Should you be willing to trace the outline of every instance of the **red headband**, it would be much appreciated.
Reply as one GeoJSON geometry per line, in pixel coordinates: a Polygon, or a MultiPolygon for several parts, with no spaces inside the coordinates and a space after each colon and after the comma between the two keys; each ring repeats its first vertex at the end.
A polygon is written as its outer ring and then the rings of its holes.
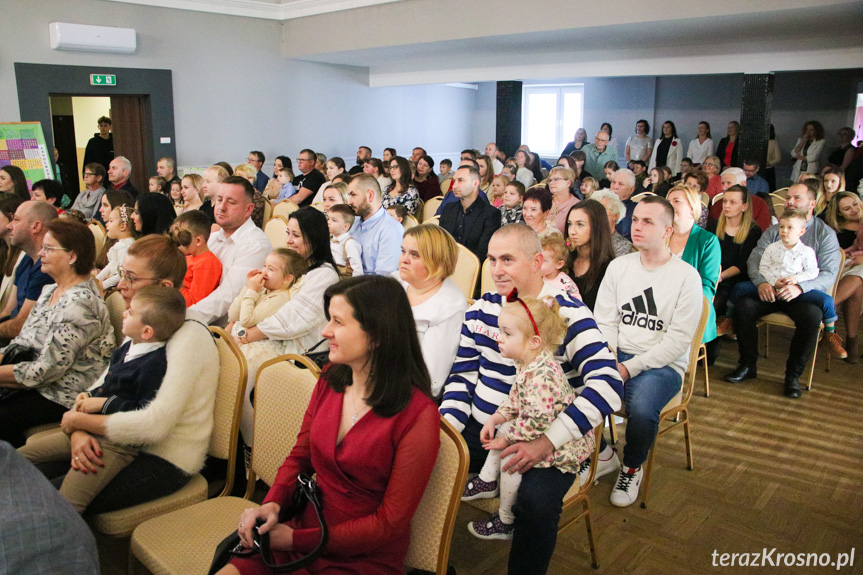
{"type": "Polygon", "coordinates": [[[509,303],[517,302],[521,303],[529,318],[534,329],[536,336],[540,336],[538,329],[538,327],[534,319],[534,318],[525,302],[520,298],[518,297],[518,293],[517,288],[514,288],[507,297],[506,300],[509,303]]]}

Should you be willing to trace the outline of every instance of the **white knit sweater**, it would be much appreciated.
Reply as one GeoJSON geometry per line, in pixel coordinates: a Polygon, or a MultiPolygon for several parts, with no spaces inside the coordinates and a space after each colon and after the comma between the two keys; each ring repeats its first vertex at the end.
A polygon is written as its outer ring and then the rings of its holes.
{"type": "Polygon", "coordinates": [[[115,413],[109,417],[105,426],[107,439],[129,445],[140,445],[142,451],[165,459],[189,474],[197,473],[203,467],[211,435],[216,392],[219,378],[219,358],[217,349],[207,328],[195,321],[187,321],[167,343],[167,371],[157,395],[146,408],[136,411],[115,413]]]}

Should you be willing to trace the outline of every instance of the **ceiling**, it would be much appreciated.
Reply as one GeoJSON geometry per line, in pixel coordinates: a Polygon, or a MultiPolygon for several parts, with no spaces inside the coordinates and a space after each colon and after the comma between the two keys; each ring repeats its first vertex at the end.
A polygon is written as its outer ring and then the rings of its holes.
{"type": "Polygon", "coordinates": [[[277,20],[281,21],[376,5],[402,1],[403,0],[110,0],[110,1],[152,6],[196,11],[228,15],[277,20]]]}

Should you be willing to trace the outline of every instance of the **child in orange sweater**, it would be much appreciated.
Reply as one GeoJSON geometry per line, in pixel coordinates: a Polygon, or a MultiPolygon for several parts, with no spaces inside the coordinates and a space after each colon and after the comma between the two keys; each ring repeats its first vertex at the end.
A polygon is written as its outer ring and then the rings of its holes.
{"type": "Polygon", "coordinates": [[[200,210],[192,210],[181,214],[175,219],[171,229],[172,238],[182,253],[186,254],[187,262],[187,270],[180,290],[185,299],[188,307],[195,304],[210,294],[219,284],[222,271],[222,266],[219,260],[208,248],[207,243],[210,233],[210,221],[208,216],[200,210]]]}

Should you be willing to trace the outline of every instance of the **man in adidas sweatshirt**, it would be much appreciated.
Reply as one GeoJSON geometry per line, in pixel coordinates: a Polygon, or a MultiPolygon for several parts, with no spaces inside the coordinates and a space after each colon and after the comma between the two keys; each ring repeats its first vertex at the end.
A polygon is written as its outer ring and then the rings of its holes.
{"type": "Polygon", "coordinates": [[[636,501],[643,472],[641,468],[656,438],[660,411],[681,389],[683,375],[688,366],[688,352],[699,322],[703,304],[700,274],[691,265],[672,255],[667,243],[671,235],[674,213],[670,202],[658,196],[651,196],[639,202],[633,214],[632,239],[639,252],[616,258],[609,265],[599,289],[594,311],[597,323],[618,357],[618,367],[624,382],[624,398],[628,417],[623,462],[616,485],[609,499],[614,506],[625,507],[636,501]]]}
{"type": "Polygon", "coordinates": [[[506,469],[523,474],[514,509],[515,526],[509,560],[509,574],[541,574],[546,572],[556,544],[557,530],[563,498],[575,480],[575,474],[564,473],[555,468],[533,468],[535,464],[568,441],[579,439],[602,421],[604,417],[620,408],[623,390],[614,359],[588,308],[564,292],[545,284],[540,273],[542,250],[538,235],[525,224],[511,224],[496,231],[488,243],[488,259],[497,291],[485,294],[470,307],[465,315],[458,352],[445,386],[440,410],[443,416],[463,434],[470,450],[471,470],[480,471],[487,454],[479,441],[479,433],[483,425],[507,396],[515,378],[515,368],[512,360],[501,357],[497,342],[499,337],[498,317],[507,296],[515,287],[521,297],[554,297],[561,307],[560,312],[568,326],[563,345],[555,353],[570,384],[580,395],[555,421],[541,439],[517,443],[503,451],[503,457],[514,454],[506,469]]]}

